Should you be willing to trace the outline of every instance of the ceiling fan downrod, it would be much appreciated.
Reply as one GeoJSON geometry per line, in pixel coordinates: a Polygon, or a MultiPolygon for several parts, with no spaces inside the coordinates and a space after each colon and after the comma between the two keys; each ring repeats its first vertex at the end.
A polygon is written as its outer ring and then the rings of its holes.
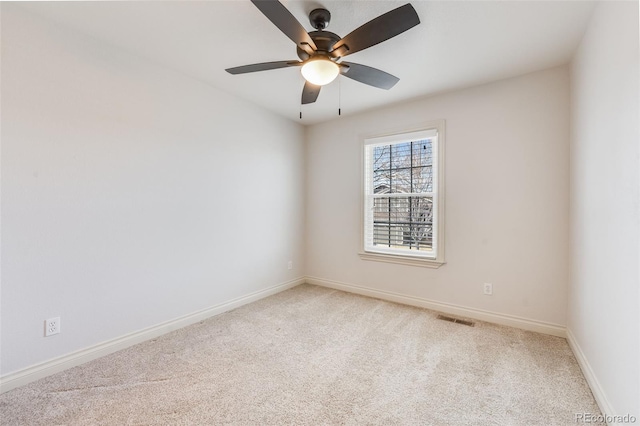
{"type": "Polygon", "coordinates": [[[327,28],[329,24],[331,19],[331,15],[329,11],[323,8],[319,8],[312,10],[309,14],[309,19],[312,27],[319,31],[322,31],[327,28]]]}

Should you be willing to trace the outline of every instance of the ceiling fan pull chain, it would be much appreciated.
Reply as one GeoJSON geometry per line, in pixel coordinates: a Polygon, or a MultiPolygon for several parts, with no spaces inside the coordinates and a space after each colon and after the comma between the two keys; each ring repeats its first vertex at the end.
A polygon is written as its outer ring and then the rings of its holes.
{"type": "Polygon", "coordinates": [[[341,79],[339,76],[338,80],[339,92],[339,104],[338,115],[341,116],[341,79]]]}

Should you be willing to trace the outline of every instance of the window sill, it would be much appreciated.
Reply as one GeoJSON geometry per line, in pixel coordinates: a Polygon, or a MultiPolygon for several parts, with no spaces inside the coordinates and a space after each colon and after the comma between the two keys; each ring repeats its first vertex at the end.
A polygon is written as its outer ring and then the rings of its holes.
{"type": "Polygon", "coordinates": [[[433,259],[425,258],[421,258],[397,255],[368,252],[359,252],[358,255],[363,260],[372,261],[376,261],[399,264],[411,266],[416,266],[436,269],[441,267],[446,262],[433,259]]]}

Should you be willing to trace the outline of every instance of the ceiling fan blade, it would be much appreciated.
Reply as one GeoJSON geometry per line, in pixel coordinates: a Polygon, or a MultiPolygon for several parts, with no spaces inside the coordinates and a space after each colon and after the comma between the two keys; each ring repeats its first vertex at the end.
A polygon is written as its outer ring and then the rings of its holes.
{"type": "Polygon", "coordinates": [[[301,24],[291,13],[288,9],[277,0],[251,0],[254,5],[277,27],[303,50],[312,55],[317,48],[314,42],[301,24]]]}
{"type": "Polygon", "coordinates": [[[239,74],[255,72],[289,67],[302,65],[302,63],[295,60],[289,61],[278,61],[262,63],[258,63],[249,65],[235,67],[226,69],[227,72],[234,75],[239,74]]]}
{"type": "Polygon", "coordinates": [[[415,10],[411,4],[407,4],[384,14],[364,24],[347,35],[335,44],[331,53],[333,57],[342,57],[370,47],[387,40],[400,34],[419,24],[420,20],[415,10]]]}
{"type": "Polygon", "coordinates": [[[301,102],[304,104],[314,103],[317,99],[320,92],[321,86],[314,85],[306,81],[302,93],[302,98],[301,102]]]}
{"type": "Polygon", "coordinates": [[[390,74],[375,68],[355,63],[347,62],[343,62],[340,64],[348,66],[341,69],[342,73],[344,76],[368,85],[387,90],[393,87],[400,79],[390,74]]]}

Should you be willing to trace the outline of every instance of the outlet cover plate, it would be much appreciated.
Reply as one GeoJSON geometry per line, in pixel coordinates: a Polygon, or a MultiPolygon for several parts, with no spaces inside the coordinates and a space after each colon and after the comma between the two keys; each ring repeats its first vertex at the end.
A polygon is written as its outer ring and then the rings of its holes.
{"type": "Polygon", "coordinates": [[[490,283],[484,283],[483,286],[483,290],[485,295],[492,295],[492,284],[490,283]]]}
{"type": "Polygon", "coordinates": [[[45,337],[48,337],[60,333],[60,317],[54,317],[56,318],[51,318],[46,320],[45,323],[45,337]]]}

